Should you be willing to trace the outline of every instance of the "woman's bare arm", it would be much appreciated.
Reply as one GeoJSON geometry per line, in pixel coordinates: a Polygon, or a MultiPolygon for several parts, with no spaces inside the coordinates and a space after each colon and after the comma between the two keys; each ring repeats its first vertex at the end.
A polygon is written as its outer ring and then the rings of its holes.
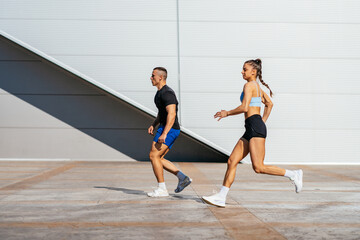
{"type": "Polygon", "coordinates": [[[273,104],[270,98],[265,92],[261,90],[262,92],[262,102],[263,102],[265,106],[262,119],[265,123],[266,122],[271,112],[273,105],[273,104]]]}
{"type": "Polygon", "coordinates": [[[251,100],[251,91],[252,91],[251,87],[252,86],[247,83],[244,86],[243,93],[244,91],[244,97],[241,105],[234,109],[229,111],[223,110],[222,110],[218,112],[214,115],[214,118],[219,118],[218,121],[221,120],[221,119],[231,115],[235,115],[243,113],[245,113],[248,111],[250,102],[251,100]]]}

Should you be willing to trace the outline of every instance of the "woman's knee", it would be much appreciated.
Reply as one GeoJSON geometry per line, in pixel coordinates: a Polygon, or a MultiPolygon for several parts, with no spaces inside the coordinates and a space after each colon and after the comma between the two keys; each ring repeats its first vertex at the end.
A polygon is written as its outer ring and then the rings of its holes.
{"type": "Polygon", "coordinates": [[[253,165],[253,171],[254,169],[255,173],[260,174],[264,173],[265,166],[263,165],[253,165]]]}
{"type": "Polygon", "coordinates": [[[227,163],[229,167],[230,166],[237,166],[238,162],[236,158],[235,160],[234,158],[230,156],[227,163]]]}

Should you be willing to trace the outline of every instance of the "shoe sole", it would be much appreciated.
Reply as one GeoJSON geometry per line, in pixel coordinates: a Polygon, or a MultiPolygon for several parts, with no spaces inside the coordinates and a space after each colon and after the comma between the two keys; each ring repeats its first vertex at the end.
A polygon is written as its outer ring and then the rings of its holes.
{"type": "Polygon", "coordinates": [[[207,198],[202,197],[202,200],[211,205],[218,207],[225,208],[225,205],[218,205],[211,202],[206,199],[207,198]]]}
{"type": "Polygon", "coordinates": [[[174,190],[175,193],[180,193],[182,191],[188,186],[192,183],[192,179],[190,178],[189,177],[189,181],[184,184],[186,185],[182,187],[184,188],[180,189],[182,190],[176,191],[177,189],[174,190]]]}
{"type": "Polygon", "coordinates": [[[156,198],[163,197],[169,197],[169,195],[161,196],[151,196],[147,194],[148,197],[156,198]]]}
{"type": "Polygon", "coordinates": [[[296,193],[300,193],[302,191],[303,183],[303,172],[301,169],[300,173],[301,179],[300,177],[301,181],[301,185],[300,190],[296,191],[296,193]]]}

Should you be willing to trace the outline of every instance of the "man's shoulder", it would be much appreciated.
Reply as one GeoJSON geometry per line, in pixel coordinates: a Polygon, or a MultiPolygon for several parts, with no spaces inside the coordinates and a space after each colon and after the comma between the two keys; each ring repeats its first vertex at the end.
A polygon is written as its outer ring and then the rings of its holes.
{"type": "Polygon", "coordinates": [[[170,87],[167,85],[166,84],[163,88],[165,89],[161,92],[166,94],[169,93],[174,94],[175,96],[175,91],[170,87]]]}
{"type": "Polygon", "coordinates": [[[166,85],[164,85],[164,90],[169,91],[173,91],[173,90],[170,86],[166,85]]]}

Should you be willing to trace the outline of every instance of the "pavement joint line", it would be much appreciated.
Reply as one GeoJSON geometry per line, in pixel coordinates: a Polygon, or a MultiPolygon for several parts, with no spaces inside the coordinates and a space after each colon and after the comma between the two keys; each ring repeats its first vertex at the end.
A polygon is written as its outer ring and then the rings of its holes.
{"type": "Polygon", "coordinates": [[[272,227],[291,228],[298,227],[311,228],[315,228],[313,227],[320,228],[360,228],[360,223],[341,223],[337,222],[333,223],[324,223],[314,222],[310,223],[298,222],[268,222],[268,224],[274,226],[272,227]]]}
{"type": "Polygon", "coordinates": [[[49,170],[47,169],[39,174],[37,175],[26,178],[21,181],[7,185],[7,186],[0,188],[0,191],[9,190],[22,190],[28,188],[32,185],[39,183],[48,179],[54,176],[64,172],[77,166],[77,162],[67,162],[67,163],[61,166],[52,166],[56,168],[54,168],[49,170]]]}
{"type": "MultiPolygon", "coordinates": [[[[98,173],[99,171],[99,170],[94,168],[94,169],[90,171],[80,170],[72,170],[71,173],[85,174],[90,173],[98,173]]],[[[133,171],[135,172],[128,171],[124,172],[118,171],[106,171],[106,173],[113,174],[126,174],[130,175],[136,173],[134,172],[138,173],[141,171],[133,171]]],[[[149,173],[149,171],[144,171],[141,173],[149,173]]],[[[120,169],[123,170],[125,169],[120,169]]]]}
{"type": "MultiPolygon", "coordinates": [[[[264,222],[253,214],[249,210],[242,206],[231,198],[227,197],[227,202],[234,202],[238,204],[227,208],[220,208],[213,206],[207,205],[208,209],[212,212],[216,219],[221,223],[224,228],[233,239],[286,239],[283,235],[278,232],[270,225],[264,222]],[[260,233],[255,236],[249,232],[255,228],[260,233]],[[246,227],[242,227],[243,223],[246,227]],[[240,217],[236,220],[235,217],[240,217]]],[[[198,179],[202,182],[208,183],[214,185],[194,164],[190,163],[179,163],[180,166],[183,171],[193,177],[193,183],[190,185],[198,196],[201,197],[197,188],[196,182],[198,179]]]]}
{"type": "MultiPolygon", "coordinates": [[[[63,178],[58,178],[55,180],[62,181],[85,181],[83,182],[92,181],[96,181],[94,182],[103,181],[109,181],[114,182],[114,179],[105,179],[107,178],[101,179],[92,178],[86,179],[79,179],[71,178],[67,178],[61,179],[63,178]]],[[[130,180],[128,181],[135,182],[140,181],[138,180],[130,180]]],[[[119,180],[121,180],[121,178],[116,179],[119,180]]],[[[144,180],[148,180],[146,179],[141,179],[144,180]]]]}
{"type": "Polygon", "coordinates": [[[340,205],[359,205],[360,203],[360,202],[306,202],[302,201],[301,203],[297,202],[283,201],[243,201],[242,204],[277,204],[275,205],[282,204],[289,204],[294,205],[292,204],[301,205],[340,205]]]}
{"type": "MultiPolygon", "coordinates": [[[[152,200],[107,200],[102,202],[101,204],[178,204],[182,203],[187,204],[194,204],[193,199],[169,200],[171,201],[165,200],[156,200],[150,199],[152,200]]],[[[244,201],[243,204],[265,204],[267,205],[272,204],[300,205],[328,205],[326,206],[333,205],[333,206],[340,205],[359,205],[360,202],[305,202],[301,202],[301,204],[297,202],[289,202],[283,201],[279,202],[273,201],[271,202],[267,201],[261,202],[263,201],[244,201]]],[[[25,200],[21,201],[18,200],[14,201],[1,201],[1,203],[12,204],[16,205],[21,203],[22,204],[41,204],[46,203],[55,204],[70,203],[97,204],[98,201],[92,200],[94,201],[88,200],[25,200]]],[[[236,207],[236,205],[229,205],[229,208],[236,207]]]]}
{"type": "Polygon", "coordinates": [[[63,227],[79,228],[100,227],[162,227],[160,228],[167,227],[206,227],[204,228],[213,227],[221,227],[221,224],[218,222],[137,222],[79,222],[60,222],[9,222],[3,223],[5,222],[0,222],[0,228],[7,227],[16,227],[21,228],[26,227],[30,228],[39,227],[39,228],[46,227],[50,228],[63,227]]]}
{"type": "MultiPolygon", "coordinates": [[[[271,192],[285,192],[294,191],[291,189],[292,190],[288,189],[235,189],[232,191],[250,192],[254,191],[271,192]]],[[[321,190],[302,190],[301,193],[312,192],[319,192],[317,193],[324,192],[360,192],[360,190],[335,190],[329,189],[323,190],[319,189],[321,190]]]]}
{"type": "Polygon", "coordinates": [[[111,204],[147,204],[151,205],[174,204],[178,205],[179,204],[194,204],[194,200],[190,199],[189,200],[185,199],[180,199],[182,200],[172,200],[168,201],[164,200],[160,201],[148,200],[112,200],[114,201],[109,200],[103,201],[101,203],[97,203],[100,201],[95,200],[91,201],[92,200],[41,200],[15,201],[1,201],[1,203],[8,204],[18,205],[19,204],[34,204],[32,205],[41,204],[75,204],[73,203],[84,204],[100,205],[111,204]]]}
{"type": "Polygon", "coordinates": [[[2,178],[1,180],[0,178],[0,182],[2,180],[6,180],[6,181],[10,180],[14,181],[15,180],[19,180],[19,181],[23,179],[24,178],[2,178]]]}
{"type": "Polygon", "coordinates": [[[44,170],[39,170],[37,171],[0,171],[0,173],[4,173],[8,174],[11,173],[9,174],[14,173],[38,173],[43,171],[44,170]]]}

